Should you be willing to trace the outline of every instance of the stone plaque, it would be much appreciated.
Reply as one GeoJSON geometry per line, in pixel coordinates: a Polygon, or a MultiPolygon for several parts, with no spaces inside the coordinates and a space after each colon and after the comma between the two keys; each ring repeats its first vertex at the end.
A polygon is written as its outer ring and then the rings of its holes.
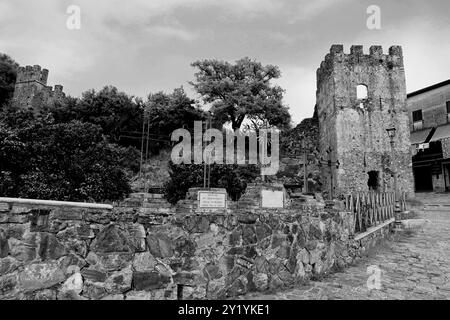
{"type": "Polygon", "coordinates": [[[208,208],[225,209],[226,207],[226,193],[224,192],[210,191],[199,191],[198,193],[199,205],[200,208],[208,208]]]}
{"type": "Polygon", "coordinates": [[[262,190],[261,192],[262,206],[264,208],[283,208],[284,206],[284,195],[283,191],[266,190],[262,190]]]}

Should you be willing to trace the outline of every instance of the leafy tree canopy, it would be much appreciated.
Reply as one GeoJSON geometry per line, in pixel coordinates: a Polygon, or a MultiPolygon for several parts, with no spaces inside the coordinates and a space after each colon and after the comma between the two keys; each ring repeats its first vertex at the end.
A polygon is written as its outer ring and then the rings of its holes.
{"type": "Polygon", "coordinates": [[[195,82],[190,82],[205,102],[212,105],[211,110],[215,124],[219,126],[231,121],[233,130],[240,129],[245,119],[249,120],[254,130],[264,127],[273,126],[280,128],[290,127],[291,118],[287,107],[283,105],[282,100],[284,91],[281,87],[272,84],[271,80],[279,78],[281,73],[278,67],[271,65],[264,66],[260,63],[246,57],[237,61],[233,64],[213,59],[193,62],[192,66],[199,70],[195,75],[195,82]]]}
{"type": "Polygon", "coordinates": [[[15,84],[17,75],[17,70],[19,66],[12,58],[5,54],[0,54],[0,108],[5,104],[13,97],[15,84]]]}
{"type": "Polygon", "coordinates": [[[120,91],[116,87],[110,86],[106,86],[101,91],[90,90],[83,93],[81,98],[77,99],[69,97],[62,104],[56,103],[51,110],[56,122],[66,122],[76,120],[97,125],[103,129],[103,133],[108,137],[111,142],[127,145],[131,144],[127,138],[130,133],[140,132],[142,126],[143,108],[143,101],[120,91]]]}
{"type": "Polygon", "coordinates": [[[192,129],[194,125],[194,121],[203,120],[206,118],[206,113],[196,105],[195,101],[187,96],[183,88],[182,87],[175,89],[172,93],[168,94],[163,92],[159,92],[149,95],[146,104],[146,116],[149,126],[149,131],[153,140],[152,143],[152,149],[167,147],[167,143],[170,139],[170,135],[174,130],[182,128],[188,129],[192,129]]]}

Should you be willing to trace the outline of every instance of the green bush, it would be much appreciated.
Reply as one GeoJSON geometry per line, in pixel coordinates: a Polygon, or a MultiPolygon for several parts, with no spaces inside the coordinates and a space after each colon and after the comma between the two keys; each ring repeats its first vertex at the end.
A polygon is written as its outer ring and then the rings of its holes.
{"type": "MultiPolygon", "coordinates": [[[[215,188],[225,188],[230,196],[235,201],[239,199],[244,192],[248,183],[252,182],[260,175],[260,170],[258,166],[254,165],[223,165],[211,164],[210,187],[215,188]]],[[[184,164],[176,165],[172,162],[169,163],[170,180],[165,189],[166,197],[170,203],[174,204],[178,201],[184,199],[189,188],[196,187],[203,187],[204,166],[200,164],[184,164]]]]}
{"type": "Polygon", "coordinates": [[[135,170],[138,165],[138,157],[135,151],[109,143],[102,134],[102,129],[97,125],[75,121],[56,124],[49,120],[36,120],[21,128],[9,128],[0,125],[0,167],[1,175],[0,191],[6,196],[73,201],[97,201],[118,200],[124,197],[131,191],[128,181],[127,170],[135,170]]]}

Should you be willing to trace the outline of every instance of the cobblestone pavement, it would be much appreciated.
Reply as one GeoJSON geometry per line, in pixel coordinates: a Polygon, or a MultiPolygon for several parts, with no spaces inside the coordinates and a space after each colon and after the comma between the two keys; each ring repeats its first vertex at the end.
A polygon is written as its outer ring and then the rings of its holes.
{"type": "Polygon", "coordinates": [[[396,241],[389,242],[371,255],[362,259],[356,264],[348,268],[344,272],[330,275],[320,281],[312,282],[305,286],[272,294],[252,294],[242,297],[242,299],[308,300],[347,299],[355,300],[364,299],[450,299],[450,194],[417,194],[417,198],[425,204],[425,209],[418,212],[417,218],[426,219],[430,221],[423,226],[423,231],[419,230],[412,233],[396,236],[396,241]],[[381,270],[381,290],[369,290],[367,284],[370,274],[367,273],[367,268],[373,265],[378,266],[381,270]]]}

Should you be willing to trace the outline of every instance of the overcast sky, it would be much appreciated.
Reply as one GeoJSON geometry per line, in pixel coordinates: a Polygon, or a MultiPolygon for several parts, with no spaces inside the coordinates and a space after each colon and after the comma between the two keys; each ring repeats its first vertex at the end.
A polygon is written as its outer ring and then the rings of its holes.
{"type": "Polygon", "coordinates": [[[91,88],[99,89],[106,85],[113,85],[130,94],[145,97],[151,92],[168,91],[183,85],[191,96],[196,97],[187,82],[193,80],[194,69],[190,65],[194,60],[212,58],[233,61],[246,56],[268,64],[279,65],[283,76],[277,82],[286,90],[285,102],[290,108],[294,123],[311,116],[315,102],[316,79],[314,73],[332,44],[344,44],[346,52],[352,44],[363,44],[366,52],[371,44],[382,44],[386,53],[390,45],[403,45],[408,93],[450,78],[450,0],[284,0],[119,0],[0,0],[0,51],[8,54],[22,65],[38,64],[50,70],[49,85],[62,84],[69,95],[77,96],[91,88]],[[365,24],[369,15],[365,12],[370,4],[381,7],[381,30],[369,30],[365,24]],[[67,8],[71,5],[78,5],[81,10],[81,30],[70,30],[65,26],[68,18],[67,8]]]}

